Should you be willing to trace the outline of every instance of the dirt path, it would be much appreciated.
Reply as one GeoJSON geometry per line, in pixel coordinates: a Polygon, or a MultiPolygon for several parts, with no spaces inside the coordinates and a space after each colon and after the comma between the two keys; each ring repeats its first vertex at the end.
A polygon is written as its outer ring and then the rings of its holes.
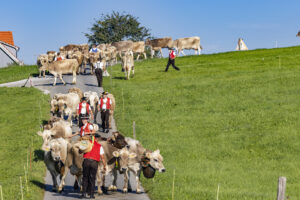
{"type": "MultiPolygon", "coordinates": [[[[46,93],[50,93],[51,97],[57,93],[67,93],[68,89],[73,87],[77,87],[83,91],[96,91],[99,95],[104,89],[97,87],[96,80],[96,76],[87,75],[83,75],[77,76],[77,84],[71,86],[72,76],[66,75],[63,78],[66,83],[65,87],[58,78],[56,87],[52,85],[54,81],[52,77],[42,78],[36,78],[32,79],[32,82],[27,82],[26,86],[30,86],[31,83],[37,88],[42,90],[46,93]]],[[[44,200],[65,200],[76,199],[80,197],[79,191],[74,191],[73,188],[74,181],[74,177],[68,174],[65,181],[66,184],[64,190],[61,194],[59,193],[52,192],[52,179],[50,174],[48,170],[45,179],[45,191],[44,200]]],[[[113,199],[126,200],[150,200],[146,193],[138,194],[135,193],[136,187],[134,176],[130,176],[130,181],[132,188],[133,192],[127,193],[129,194],[124,194],[121,192],[123,187],[123,176],[118,175],[117,183],[118,191],[116,192],[109,192],[106,194],[99,196],[96,193],[96,199],[107,200],[113,199]]],[[[25,81],[24,80],[13,83],[4,84],[0,85],[0,86],[15,87],[19,87],[24,85],[25,81]]],[[[100,132],[101,136],[106,137],[110,136],[113,131],[117,130],[113,119],[112,128],[108,134],[100,132]]],[[[111,183],[109,175],[106,179],[105,186],[108,187],[111,183]]],[[[74,124],[73,129],[74,132],[79,130],[78,126],[74,124]]],[[[100,113],[97,116],[97,123],[100,124],[100,113]]]]}

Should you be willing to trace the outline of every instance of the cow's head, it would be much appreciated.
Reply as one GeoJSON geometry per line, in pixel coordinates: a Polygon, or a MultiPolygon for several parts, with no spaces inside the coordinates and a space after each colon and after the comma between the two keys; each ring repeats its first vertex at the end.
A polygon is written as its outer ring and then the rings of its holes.
{"type": "Polygon", "coordinates": [[[57,113],[61,116],[63,116],[61,115],[65,112],[64,111],[67,107],[66,101],[63,99],[59,99],[57,103],[58,109],[57,113]]]}
{"type": "Polygon", "coordinates": [[[52,99],[51,102],[51,107],[50,111],[53,116],[58,110],[58,103],[56,99],[52,99]]]}
{"type": "Polygon", "coordinates": [[[163,158],[160,153],[160,150],[157,150],[153,152],[146,152],[145,154],[145,158],[148,159],[148,164],[152,167],[160,172],[165,172],[166,170],[163,164],[163,158]]]}
{"type": "Polygon", "coordinates": [[[59,139],[54,139],[50,141],[50,150],[52,159],[56,162],[60,161],[62,157],[61,153],[62,149],[62,146],[58,140],[59,139]]]}
{"type": "Polygon", "coordinates": [[[121,149],[127,146],[127,141],[126,143],[125,138],[120,132],[116,131],[118,132],[113,132],[111,137],[109,139],[109,143],[110,143],[115,147],[119,149],[121,149]]]}
{"type": "Polygon", "coordinates": [[[51,130],[44,130],[43,132],[39,131],[36,133],[43,138],[43,141],[42,150],[47,151],[51,150],[50,149],[50,140],[51,140],[53,135],[51,130]]]}
{"type": "Polygon", "coordinates": [[[123,149],[116,151],[113,152],[113,156],[118,159],[120,170],[123,173],[127,171],[128,170],[128,166],[130,161],[130,159],[134,159],[137,155],[135,153],[131,152],[128,152],[130,151],[126,148],[123,148],[123,149]]]}

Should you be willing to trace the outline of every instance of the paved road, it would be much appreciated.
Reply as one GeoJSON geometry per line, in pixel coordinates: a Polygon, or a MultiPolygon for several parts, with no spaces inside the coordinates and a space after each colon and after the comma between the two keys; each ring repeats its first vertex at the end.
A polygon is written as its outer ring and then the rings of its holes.
{"type": "MultiPolygon", "coordinates": [[[[96,80],[96,76],[87,75],[83,75],[77,76],[77,82],[76,86],[71,85],[72,79],[72,75],[65,75],[63,78],[66,83],[65,87],[58,78],[57,86],[52,86],[54,81],[52,77],[40,78],[33,78],[31,82],[29,80],[25,86],[30,86],[31,83],[37,88],[42,90],[47,93],[50,93],[51,97],[57,93],[67,93],[68,89],[73,87],[77,87],[84,91],[94,91],[100,94],[104,89],[97,87],[96,80]]],[[[49,174],[48,170],[45,179],[45,191],[44,200],[65,200],[76,199],[80,197],[80,193],[73,190],[74,178],[69,173],[65,181],[66,184],[64,190],[61,194],[59,193],[51,192],[52,188],[52,181],[50,173],[49,174]]],[[[113,199],[126,200],[150,200],[146,193],[138,194],[135,193],[136,189],[135,181],[133,176],[131,176],[130,183],[131,183],[133,192],[126,194],[121,193],[123,186],[123,176],[119,175],[117,184],[118,190],[117,192],[109,192],[106,194],[100,196],[96,195],[96,199],[107,200],[113,199]]],[[[19,86],[19,87],[24,85],[25,81],[19,81],[15,83],[2,84],[0,87],[3,86],[14,87],[19,86]]],[[[104,133],[100,133],[102,137],[107,137],[111,135],[111,132],[117,130],[117,129],[113,120],[112,129],[108,134],[104,133]]],[[[110,177],[106,177],[105,187],[108,187],[111,183],[110,177]]],[[[74,132],[80,130],[75,124],[73,130],[74,132]]],[[[97,117],[97,122],[100,123],[100,113],[97,117]]]]}

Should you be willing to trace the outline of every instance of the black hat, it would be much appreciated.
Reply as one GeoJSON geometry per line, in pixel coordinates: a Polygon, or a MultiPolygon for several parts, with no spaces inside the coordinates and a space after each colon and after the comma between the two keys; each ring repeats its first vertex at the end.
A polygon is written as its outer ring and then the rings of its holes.
{"type": "Polygon", "coordinates": [[[86,101],[88,99],[86,97],[82,97],[82,101],[86,101]]]}
{"type": "Polygon", "coordinates": [[[96,132],[94,136],[97,138],[100,138],[101,136],[101,135],[97,133],[96,132]]]}
{"type": "Polygon", "coordinates": [[[104,95],[108,95],[108,92],[103,91],[105,92],[101,93],[104,95]]]}

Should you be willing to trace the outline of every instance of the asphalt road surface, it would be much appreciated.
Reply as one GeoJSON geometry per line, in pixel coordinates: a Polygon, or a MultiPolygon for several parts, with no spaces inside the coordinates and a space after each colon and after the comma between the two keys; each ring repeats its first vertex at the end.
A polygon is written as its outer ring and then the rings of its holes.
{"type": "MultiPolygon", "coordinates": [[[[50,76],[43,78],[34,78],[26,84],[27,87],[31,85],[44,91],[45,92],[49,91],[51,97],[57,93],[67,93],[69,88],[76,87],[80,88],[83,92],[88,91],[94,91],[99,94],[103,92],[103,88],[97,87],[96,77],[92,75],[81,75],[77,76],[77,81],[76,85],[71,85],[72,79],[72,75],[64,75],[63,78],[67,85],[63,85],[59,79],[57,81],[57,85],[53,86],[54,79],[50,76]]],[[[73,186],[75,178],[69,174],[68,174],[65,180],[65,184],[64,191],[61,193],[52,192],[52,179],[50,174],[48,170],[45,179],[45,191],[44,200],[63,200],[78,199],[81,195],[79,191],[74,191],[73,186]]],[[[122,193],[123,185],[123,176],[118,175],[117,183],[118,191],[114,192],[109,191],[105,194],[99,196],[95,193],[96,199],[107,200],[113,199],[126,200],[150,200],[146,193],[136,194],[136,184],[134,176],[130,175],[130,181],[132,188],[132,192],[125,194],[122,193]]],[[[26,81],[19,81],[15,83],[4,84],[0,85],[1,86],[15,87],[24,85],[26,81]]],[[[109,133],[104,133],[100,132],[102,137],[107,137],[111,135],[112,131],[118,130],[117,129],[113,120],[112,129],[109,133]]],[[[106,177],[105,187],[108,187],[111,183],[110,176],[106,177]]],[[[79,129],[76,123],[73,127],[73,132],[78,131],[79,129]]],[[[99,113],[97,116],[97,122],[100,128],[101,127],[99,123],[101,122],[99,113]]]]}

